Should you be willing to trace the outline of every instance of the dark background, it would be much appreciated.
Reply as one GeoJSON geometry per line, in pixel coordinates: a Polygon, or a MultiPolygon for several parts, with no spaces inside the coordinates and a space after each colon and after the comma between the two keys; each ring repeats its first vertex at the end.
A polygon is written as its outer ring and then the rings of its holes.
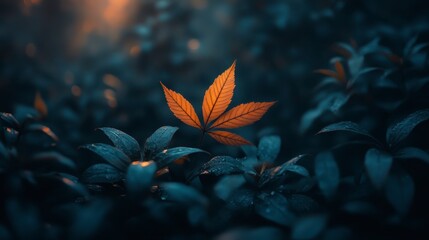
{"type": "MultiPolygon", "coordinates": [[[[167,109],[159,80],[189,99],[199,113],[204,92],[219,73],[223,72],[236,58],[237,62],[237,83],[233,104],[254,101],[279,101],[272,110],[257,124],[244,130],[244,134],[251,140],[257,140],[258,132],[267,127],[284,137],[282,154],[291,156],[304,150],[307,141],[298,130],[302,114],[315,104],[310,101],[315,94],[314,87],[324,78],[312,71],[321,68],[331,68],[329,61],[335,54],[332,49],[335,43],[353,41],[359,47],[377,38],[395,52],[400,52],[406,41],[418,34],[422,42],[428,30],[427,16],[428,10],[424,1],[301,1],[207,1],[203,0],[187,1],[43,1],[1,1],[1,31],[0,46],[1,110],[12,113],[17,104],[32,105],[36,91],[40,91],[50,110],[48,120],[61,138],[68,138],[75,147],[87,139],[85,135],[97,127],[108,126],[117,127],[142,140],[160,125],[181,125],[167,109]],[[114,102],[109,104],[105,94],[111,94],[114,102]],[[106,78],[113,78],[113,86],[106,85],[106,78]],[[63,127],[57,127],[55,122],[61,122],[63,127]]],[[[182,128],[178,137],[192,145],[199,136],[198,132],[182,128]]],[[[304,132],[312,134],[319,129],[315,128],[304,132]]]]}
{"type": "MultiPolygon", "coordinates": [[[[163,125],[179,126],[171,145],[199,147],[216,155],[244,156],[239,147],[224,146],[208,138],[199,144],[201,133],[177,120],[169,110],[160,83],[184,95],[194,106],[200,116],[204,93],[216,76],[226,69],[237,59],[236,86],[232,106],[251,101],[278,101],[259,122],[235,131],[256,144],[262,135],[273,134],[281,136],[282,144],[277,162],[281,163],[298,154],[316,154],[350,138],[342,136],[336,137],[313,136],[324,126],[339,121],[355,121],[383,141],[387,125],[412,112],[429,106],[427,80],[416,94],[408,91],[405,82],[410,79],[428,79],[427,47],[421,49],[423,56],[405,56],[404,49],[414,37],[419,44],[429,41],[429,6],[424,0],[393,1],[389,0],[279,0],[266,1],[244,0],[188,0],[184,1],[162,0],[1,0],[0,8],[0,111],[18,114],[24,106],[33,106],[36,92],[40,93],[48,108],[48,114],[39,121],[50,127],[59,137],[58,151],[77,162],[79,169],[77,175],[91,163],[76,150],[79,146],[100,140],[94,129],[107,126],[117,128],[133,136],[142,144],[150,134],[163,125]],[[363,62],[358,68],[375,67],[396,72],[390,78],[396,85],[386,91],[374,83],[380,76],[367,78],[365,84],[353,90],[338,90],[338,86],[319,86],[327,79],[323,75],[315,73],[315,69],[333,69],[333,63],[339,59],[345,66],[348,78],[354,78],[350,54],[341,49],[339,43],[346,44],[357,51],[367,45],[367,53],[361,53],[363,62]],[[332,108],[333,102],[322,104],[328,97],[336,95],[334,101],[346,101],[337,109],[332,108]],[[356,93],[352,98],[343,99],[351,92],[356,93]]],[[[409,141],[411,145],[428,150],[428,124],[421,126],[409,141]]],[[[416,174],[417,190],[424,187],[426,165],[405,167],[416,174]]],[[[356,148],[338,151],[335,155],[344,160],[364,157],[361,148],[356,148]]],[[[416,206],[427,208],[422,194],[416,206]]],[[[341,169],[353,168],[340,160],[341,169]]],[[[428,226],[424,220],[419,226],[428,226]]],[[[353,230],[359,229],[356,223],[353,230]]]]}

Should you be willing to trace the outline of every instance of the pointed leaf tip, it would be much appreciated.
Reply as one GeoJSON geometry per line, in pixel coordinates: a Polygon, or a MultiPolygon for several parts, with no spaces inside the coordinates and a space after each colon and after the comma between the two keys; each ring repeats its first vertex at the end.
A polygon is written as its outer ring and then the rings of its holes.
{"type": "Polygon", "coordinates": [[[337,74],[338,78],[337,79],[342,83],[346,83],[346,78],[345,71],[343,65],[340,61],[336,61],[335,63],[335,67],[337,74]]]}
{"type": "Polygon", "coordinates": [[[144,159],[149,160],[158,153],[167,148],[171,141],[173,136],[178,129],[177,127],[168,126],[165,126],[158,128],[146,141],[144,145],[144,159]]]}
{"type": "Polygon", "coordinates": [[[114,128],[106,127],[101,127],[103,128],[99,128],[96,130],[100,130],[103,134],[107,136],[112,143],[119,149],[125,153],[131,160],[140,160],[141,156],[140,149],[140,147],[137,141],[133,137],[129,135],[124,132],[114,128]]]}
{"type": "Polygon", "coordinates": [[[40,92],[37,91],[35,96],[34,103],[34,108],[43,116],[47,116],[48,112],[48,110],[47,106],[40,93],[40,92]]]}
{"type": "Polygon", "coordinates": [[[230,132],[224,131],[211,131],[213,132],[208,132],[208,133],[212,138],[221,143],[227,145],[235,146],[246,145],[252,145],[252,143],[244,138],[236,134],[230,132]]]}
{"type": "Polygon", "coordinates": [[[170,109],[176,117],[184,123],[190,126],[201,129],[201,124],[199,119],[192,104],[179,93],[176,92],[167,88],[161,81],[160,83],[163,88],[167,103],[170,109]]]}
{"type": "Polygon", "coordinates": [[[234,61],[232,65],[215,79],[212,85],[206,90],[203,101],[202,108],[203,117],[205,126],[212,121],[220,116],[228,107],[232,99],[235,86],[235,66],[236,62],[234,61]]]}
{"type": "Polygon", "coordinates": [[[338,78],[338,74],[335,72],[331,70],[327,69],[318,69],[313,72],[330,77],[336,79],[338,78]]]}

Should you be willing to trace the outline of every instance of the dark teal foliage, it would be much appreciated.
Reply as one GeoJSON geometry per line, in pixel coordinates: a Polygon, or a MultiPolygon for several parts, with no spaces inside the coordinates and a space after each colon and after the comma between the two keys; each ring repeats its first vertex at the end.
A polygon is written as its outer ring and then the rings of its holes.
{"type": "Polygon", "coordinates": [[[354,0],[285,0],[262,1],[251,0],[219,1],[198,0],[186,1],[159,0],[97,1],[51,0],[29,1],[5,0],[0,3],[0,161],[0,239],[367,239],[420,239],[429,235],[428,187],[429,177],[429,6],[425,1],[354,0]],[[164,82],[184,95],[192,103],[203,97],[206,86],[235,59],[237,60],[235,102],[278,100],[276,104],[261,121],[237,133],[254,142],[252,146],[230,147],[218,144],[179,122],[168,109],[159,82],[164,82]],[[37,91],[45,103],[33,103],[37,91]]]}

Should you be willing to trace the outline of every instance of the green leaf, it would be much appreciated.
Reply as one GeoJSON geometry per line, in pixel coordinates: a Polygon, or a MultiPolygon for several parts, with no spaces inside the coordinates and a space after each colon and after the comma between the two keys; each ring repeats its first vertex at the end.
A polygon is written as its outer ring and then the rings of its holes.
{"type": "Polygon", "coordinates": [[[41,228],[42,224],[41,217],[39,212],[35,204],[29,201],[25,201],[16,197],[10,197],[4,199],[4,209],[2,212],[2,217],[7,218],[10,231],[14,233],[14,239],[28,239],[41,238],[39,229],[41,228]],[[25,229],[25,231],[22,230],[25,229]]]}
{"type": "Polygon", "coordinates": [[[202,165],[199,172],[200,175],[208,174],[216,176],[231,174],[237,174],[242,173],[244,172],[243,167],[243,165],[241,161],[231,157],[227,156],[216,156],[209,161],[202,165]]]}
{"type": "Polygon", "coordinates": [[[57,140],[58,142],[58,138],[56,135],[49,127],[39,124],[32,124],[26,128],[26,131],[33,132],[40,132],[47,136],[52,140],[56,142],[57,140]]]}
{"type": "Polygon", "coordinates": [[[231,196],[233,192],[243,185],[246,181],[243,175],[228,175],[223,177],[218,181],[214,187],[214,191],[216,195],[216,196],[225,201],[231,196]]]}
{"type": "Polygon", "coordinates": [[[411,55],[413,47],[417,41],[418,36],[415,36],[409,40],[406,44],[403,51],[403,56],[408,57],[411,55]]]}
{"type": "Polygon", "coordinates": [[[19,127],[19,123],[16,119],[11,113],[7,113],[1,112],[0,115],[0,119],[1,119],[3,124],[5,124],[5,126],[10,127],[14,129],[18,129],[19,127]]]}
{"type": "Polygon", "coordinates": [[[261,216],[269,220],[282,225],[287,226],[292,224],[295,217],[293,213],[288,209],[288,201],[284,196],[279,193],[272,191],[274,192],[268,193],[263,193],[258,196],[255,201],[255,211],[261,216]]]}
{"type": "Polygon", "coordinates": [[[63,185],[59,188],[60,189],[64,189],[64,187],[63,186],[66,186],[68,189],[77,194],[84,197],[88,197],[89,195],[87,188],[86,188],[80,183],[78,181],[76,177],[66,174],[60,174],[60,178],[59,179],[63,185]]]}
{"type": "Polygon", "coordinates": [[[117,168],[122,171],[125,171],[131,162],[130,158],[124,153],[120,150],[114,147],[107,144],[99,143],[94,143],[96,144],[91,144],[80,147],[83,149],[86,149],[93,152],[99,156],[103,159],[117,168]]]}
{"type": "Polygon", "coordinates": [[[159,195],[160,199],[164,201],[180,203],[189,206],[193,206],[196,204],[205,205],[208,203],[208,199],[194,188],[181,183],[175,182],[166,182],[161,184],[155,188],[157,194],[159,195]]]}
{"type": "Polygon", "coordinates": [[[68,169],[76,170],[77,168],[76,163],[70,159],[59,153],[54,151],[50,151],[46,152],[41,152],[36,154],[32,156],[32,159],[31,164],[35,164],[35,163],[43,165],[44,167],[51,166],[57,166],[64,167],[68,169]]]}
{"type": "Polygon", "coordinates": [[[127,171],[126,178],[126,186],[129,193],[134,196],[140,196],[146,192],[148,192],[153,179],[155,173],[157,169],[156,164],[152,161],[134,161],[129,167],[127,171]]]}
{"type": "Polygon", "coordinates": [[[419,148],[411,147],[407,147],[401,149],[396,152],[394,157],[400,159],[417,159],[422,161],[427,164],[429,164],[429,153],[419,148]]]}
{"type": "Polygon", "coordinates": [[[366,216],[373,216],[377,214],[378,213],[378,209],[372,204],[368,202],[364,201],[360,201],[354,200],[355,201],[350,201],[345,203],[342,208],[342,210],[350,214],[362,216],[368,215],[366,216]]]}
{"type": "Polygon", "coordinates": [[[253,206],[255,199],[255,193],[254,189],[250,189],[246,186],[242,186],[234,191],[232,193],[228,199],[227,202],[227,208],[231,210],[241,210],[248,209],[253,206]]]}
{"type": "Polygon", "coordinates": [[[257,156],[260,161],[269,162],[274,162],[276,159],[280,151],[281,143],[281,139],[280,137],[276,135],[271,135],[273,136],[266,136],[262,137],[259,143],[258,148],[257,156]]]}
{"type": "Polygon", "coordinates": [[[299,214],[307,214],[313,212],[314,212],[319,209],[319,205],[316,201],[309,197],[305,195],[299,194],[291,194],[287,196],[287,199],[289,203],[289,207],[294,213],[299,214]]]}
{"type": "Polygon", "coordinates": [[[154,157],[154,160],[157,164],[159,169],[164,167],[176,160],[187,155],[200,152],[204,153],[208,153],[198,148],[180,147],[176,147],[174,148],[166,149],[159,153],[154,157]]]}
{"type": "Polygon", "coordinates": [[[124,174],[121,172],[116,168],[109,164],[101,163],[97,164],[95,164],[86,169],[82,175],[82,181],[86,183],[113,183],[118,182],[122,180],[124,174]]]}
{"type": "Polygon", "coordinates": [[[342,121],[344,122],[340,122],[329,125],[325,127],[316,134],[318,134],[327,133],[337,131],[342,131],[354,133],[371,139],[375,141],[375,143],[379,141],[373,137],[368,131],[362,128],[357,124],[353,122],[349,121],[342,121]]]}
{"type": "Polygon", "coordinates": [[[82,205],[79,210],[74,212],[69,229],[70,239],[90,239],[97,235],[97,230],[102,229],[101,226],[104,226],[109,220],[108,215],[112,208],[112,201],[107,200],[100,198],[95,198],[86,204],[82,205]]]}
{"type": "Polygon", "coordinates": [[[336,193],[339,184],[340,178],[340,174],[339,169],[332,153],[327,151],[318,154],[315,159],[315,175],[318,181],[319,188],[324,196],[329,199],[336,193]]]}
{"type": "Polygon", "coordinates": [[[110,140],[114,145],[116,147],[126,154],[131,160],[140,160],[141,158],[140,147],[138,143],[134,138],[127,134],[117,129],[108,127],[104,127],[102,128],[98,128],[98,130],[102,131],[110,140]]]}
{"type": "Polygon", "coordinates": [[[157,154],[163,150],[167,148],[170,143],[173,136],[178,129],[177,127],[165,126],[158,128],[146,141],[144,147],[144,156],[145,160],[150,160],[157,154]]]}
{"type": "Polygon", "coordinates": [[[292,228],[292,239],[313,239],[320,235],[321,233],[325,228],[327,224],[327,217],[324,215],[309,215],[311,216],[307,216],[299,218],[294,224],[292,228]]]}
{"type": "Polygon", "coordinates": [[[364,164],[370,180],[373,184],[376,189],[381,189],[385,182],[389,173],[393,160],[391,155],[374,148],[368,150],[365,156],[365,162],[364,164]]]}
{"type": "Polygon", "coordinates": [[[12,128],[7,127],[2,129],[3,131],[3,135],[5,142],[6,146],[15,145],[17,142],[20,135],[20,133],[16,130],[12,128]]]}
{"type": "Polygon", "coordinates": [[[389,126],[389,127],[386,134],[386,140],[390,147],[392,147],[396,145],[405,139],[413,130],[416,126],[423,122],[428,120],[429,118],[429,109],[423,109],[410,114],[401,120],[389,126]]]}
{"type": "Polygon", "coordinates": [[[386,185],[386,197],[389,202],[400,215],[406,215],[411,207],[413,201],[415,190],[415,186],[412,178],[407,174],[402,172],[402,173],[389,176],[386,185]]]}
{"type": "Polygon", "coordinates": [[[309,173],[307,169],[299,165],[295,165],[296,162],[300,159],[306,156],[304,155],[300,155],[286,162],[279,166],[268,169],[263,172],[259,179],[258,184],[261,187],[272,182],[279,180],[285,175],[289,172],[289,173],[292,172],[302,176],[307,177],[309,176],[309,173]]]}

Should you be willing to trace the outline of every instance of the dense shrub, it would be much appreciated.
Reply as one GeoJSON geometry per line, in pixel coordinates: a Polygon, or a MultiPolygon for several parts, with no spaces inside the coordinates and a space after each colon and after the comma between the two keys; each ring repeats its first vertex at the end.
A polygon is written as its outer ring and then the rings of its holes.
{"type": "Polygon", "coordinates": [[[208,1],[204,0],[182,1],[81,1],[61,0],[17,1],[7,0],[0,3],[0,127],[0,239],[88,239],[109,238],[190,239],[373,239],[399,239],[426,236],[429,225],[426,184],[429,180],[429,62],[428,57],[429,9],[424,1],[328,1],[279,1],[208,1]],[[203,118],[204,127],[190,128],[166,100],[167,88],[159,82],[186,96],[198,116],[206,116],[199,106],[208,85],[235,60],[236,86],[231,106],[253,101],[264,104],[264,112],[239,126],[256,123],[234,131],[235,145],[251,142],[253,145],[228,146],[204,137],[209,123],[203,118]]]}

